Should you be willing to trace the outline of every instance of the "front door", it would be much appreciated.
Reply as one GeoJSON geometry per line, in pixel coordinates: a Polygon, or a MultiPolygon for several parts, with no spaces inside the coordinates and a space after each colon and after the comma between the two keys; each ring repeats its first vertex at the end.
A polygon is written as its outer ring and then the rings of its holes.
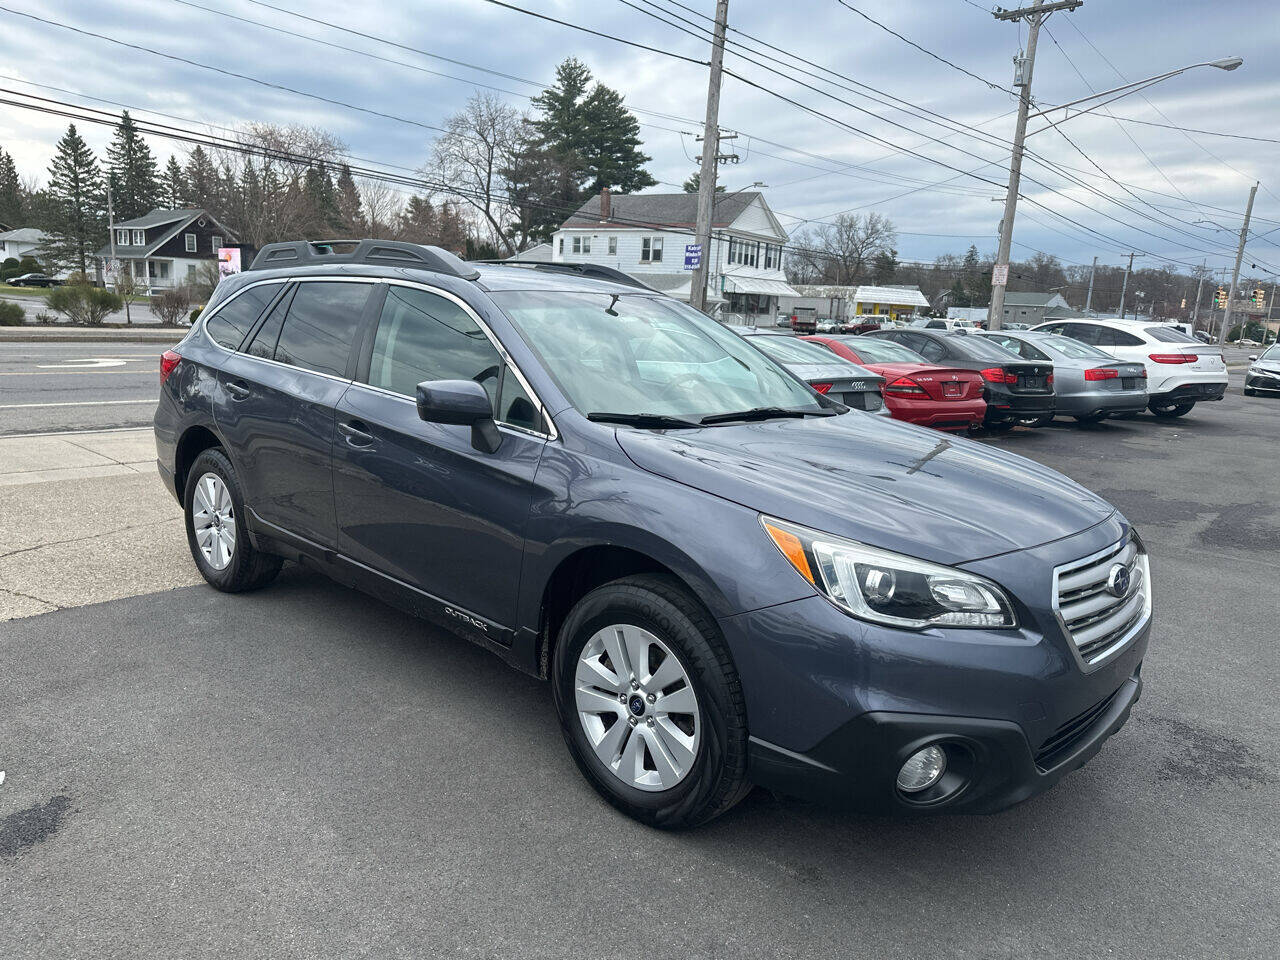
{"type": "Polygon", "coordinates": [[[355,363],[353,344],[357,341],[372,283],[325,279],[300,281],[258,324],[239,352],[223,364],[214,417],[232,449],[238,452],[237,470],[242,473],[247,508],[269,527],[331,549],[336,540],[331,463],[335,407],[348,388],[355,363]]]}
{"type": "Polygon", "coordinates": [[[389,284],[365,366],[336,409],[338,437],[334,445],[334,490],[338,522],[338,549],[342,554],[441,600],[455,617],[479,617],[503,627],[514,623],[526,524],[538,465],[549,429],[538,406],[473,315],[458,299],[417,286],[389,284]],[[414,395],[418,382],[447,379],[481,382],[493,400],[502,440],[496,453],[474,449],[469,427],[424,422],[418,417],[414,395]]]}

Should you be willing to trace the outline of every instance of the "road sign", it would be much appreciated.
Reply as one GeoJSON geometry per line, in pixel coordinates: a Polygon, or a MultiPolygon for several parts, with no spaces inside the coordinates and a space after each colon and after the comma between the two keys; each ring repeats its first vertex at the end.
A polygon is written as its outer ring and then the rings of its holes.
{"type": "Polygon", "coordinates": [[[1008,264],[998,264],[993,267],[992,286],[1003,286],[1007,285],[1008,275],[1008,264]]]}
{"type": "Polygon", "coordinates": [[[702,256],[702,249],[701,244],[685,244],[684,269],[689,270],[697,269],[701,266],[702,256]]]}

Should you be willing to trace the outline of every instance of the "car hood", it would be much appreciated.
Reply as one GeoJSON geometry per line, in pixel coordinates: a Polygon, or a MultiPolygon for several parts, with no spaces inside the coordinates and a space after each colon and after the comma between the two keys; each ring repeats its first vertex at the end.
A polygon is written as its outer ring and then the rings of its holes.
{"type": "Polygon", "coordinates": [[[738,503],[750,509],[886,549],[952,565],[1038,545],[1078,533],[1106,519],[1115,511],[1108,503],[1066,477],[1033,461],[972,441],[855,411],[827,418],[791,419],[673,431],[616,430],[617,440],[628,457],[642,469],[738,503]]]}

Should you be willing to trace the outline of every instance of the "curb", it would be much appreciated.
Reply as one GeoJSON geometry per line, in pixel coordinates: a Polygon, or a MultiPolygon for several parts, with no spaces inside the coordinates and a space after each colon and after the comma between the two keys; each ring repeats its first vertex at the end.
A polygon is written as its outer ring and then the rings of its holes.
{"type": "Polygon", "coordinates": [[[7,342],[98,342],[175,344],[187,334],[187,328],[162,328],[156,329],[103,327],[99,328],[85,327],[37,327],[32,325],[9,327],[0,327],[0,343],[7,342]]]}

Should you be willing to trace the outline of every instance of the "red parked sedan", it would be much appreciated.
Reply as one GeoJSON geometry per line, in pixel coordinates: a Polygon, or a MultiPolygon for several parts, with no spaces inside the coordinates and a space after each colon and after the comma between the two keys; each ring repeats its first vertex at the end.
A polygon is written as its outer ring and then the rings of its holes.
{"type": "Polygon", "coordinates": [[[857,336],[814,335],[802,338],[822,345],[839,356],[868,368],[887,378],[882,390],[885,404],[894,418],[943,430],[959,430],[976,429],[982,425],[986,409],[982,377],[978,372],[933,364],[906,347],[888,340],[857,336]]]}

